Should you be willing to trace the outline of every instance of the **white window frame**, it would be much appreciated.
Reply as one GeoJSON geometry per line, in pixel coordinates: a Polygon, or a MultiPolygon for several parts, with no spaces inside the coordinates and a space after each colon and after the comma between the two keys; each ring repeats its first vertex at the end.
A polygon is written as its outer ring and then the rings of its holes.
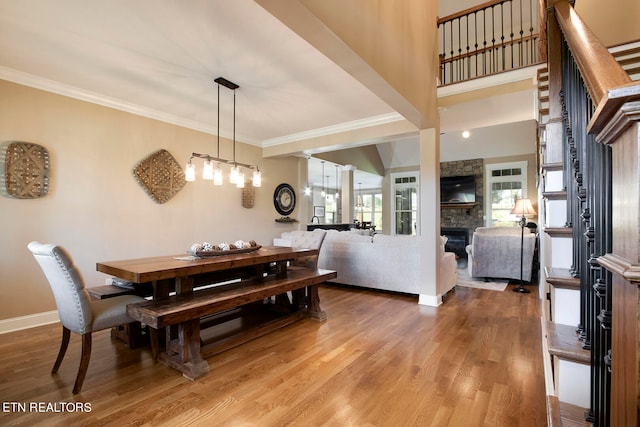
{"type": "Polygon", "coordinates": [[[515,181],[511,176],[492,177],[492,170],[511,169],[520,168],[522,171],[522,178],[518,180],[522,182],[522,197],[526,199],[527,195],[528,161],[516,161],[516,162],[485,164],[485,213],[485,225],[488,227],[492,226],[492,212],[491,193],[492,183],[510,181],[515,181]]]}
{"type": "Polygon", "coordinates": [[[390,174],[390,197],[391,229],[391,234],[396,236],[396,213],[395,194],[396,188],[416,188],[416,194],[418,198],[416,212],[416,235],[420,235],[420,175],[419,171],[413,171],[409,172],[398,172],[390,174]],[[400,184],[396,184],[396,178],[415,177],[415,183],[400,184]]]}

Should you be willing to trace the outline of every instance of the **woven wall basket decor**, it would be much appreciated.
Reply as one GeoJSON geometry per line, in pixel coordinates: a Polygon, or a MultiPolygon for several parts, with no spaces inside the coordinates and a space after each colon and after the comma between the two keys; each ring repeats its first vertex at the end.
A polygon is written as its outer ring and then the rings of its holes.
{"type": "Polygon", "coordinates": [[[8,197],[22,199],[31,199],[44,197],[48,193],[49,183],[50,160],[47,148],[34,143],[11,141],[0,144],[0,193],[8,197]]]}
{"type": "Polygon", "coordinates": [[[133,174],[136,180],[148,195],[157,203],[161,204],[166,202],[174,196],[184,187],[186,183],[183,169],[173,156],[166,150],[160,149],[139,162],[133,169],[133,174]]]}

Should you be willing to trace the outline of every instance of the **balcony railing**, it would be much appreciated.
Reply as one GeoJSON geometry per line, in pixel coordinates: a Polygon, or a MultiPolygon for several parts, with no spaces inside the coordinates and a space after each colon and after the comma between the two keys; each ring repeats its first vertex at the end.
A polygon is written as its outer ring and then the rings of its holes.
{"type": "Polygon", "coordinates": [[[440,85],[446,85],[537,64],[546,60],[544,53],[540,53],[544,46],[540,44],[540,30],[539,26],[540,0],[493,0],[442,18],[438,19],[438,32],[440,51],[440,85]]]}

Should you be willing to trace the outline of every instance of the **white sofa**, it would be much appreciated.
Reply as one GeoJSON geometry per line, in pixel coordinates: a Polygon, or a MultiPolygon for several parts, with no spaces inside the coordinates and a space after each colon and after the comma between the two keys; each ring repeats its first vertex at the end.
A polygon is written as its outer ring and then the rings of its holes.
{"type": "Polygon", "coordinates": [[[527,282],[531,281],[536,237],[528,228],[524,228],[524,237],[520,227],[478,227],[473,234],[472,243],[465,248],[468,254],[468,269],[470,277],[491,278],[520,279],[521,253],[521,239],[524,238],[523,246],[523,280],[527,282]]]}
{"type": "MultiPolygon", "coordinates": [[[[321,247],[318,263],[318,267],[337,271],[337,278],[331,282],[412,294],[420,294],[419,239],[413,236],[392,236],[381,234],[370,235],[364,232],[327,230],[325,239],[321,247]]],[[[438,295],[444,295],[457,284],[457,265],[454,253],[444,251],[446,237],[441,237],[440,282],[438,286],[438,295]]],[[[281,237],[274,240],[274,245],[289,246],[299,233],[311,233],[304,231],[283,232],[281,237]]]]}

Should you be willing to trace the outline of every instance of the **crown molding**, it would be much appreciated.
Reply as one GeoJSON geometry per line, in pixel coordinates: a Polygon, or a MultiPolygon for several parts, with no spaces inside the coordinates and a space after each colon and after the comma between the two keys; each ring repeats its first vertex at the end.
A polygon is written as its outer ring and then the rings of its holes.
{"type": "MultiPolygon", "coordinates": [[[[204,124],[200,122],[182,118],[178,116],[155,110],[151,108],[134,104],[118,99],[79,88],[6,67],[0,65],[0,79],[52,93],[110,108],[174,125],[202,132],[213,135],[217,135],[217,128],[213,125],[204,124]]],[[[236,136],[236,141],[259,146],[261,142],[250,140],[236,136]]],[[[233,135],[228,135],[220,134],[224,138],[231,139],[233,135]]]]}
{"type": "Polygon", "coordinates": [[[398,113],[390,113],[358,120],[343,123],[316,129],[265,140],[261,143],[263,147],[270,147],[308,139],[322,137],[327,135],[341,133],[384,124],[391,123],[404,120],[404,117],[398,113]]]}

